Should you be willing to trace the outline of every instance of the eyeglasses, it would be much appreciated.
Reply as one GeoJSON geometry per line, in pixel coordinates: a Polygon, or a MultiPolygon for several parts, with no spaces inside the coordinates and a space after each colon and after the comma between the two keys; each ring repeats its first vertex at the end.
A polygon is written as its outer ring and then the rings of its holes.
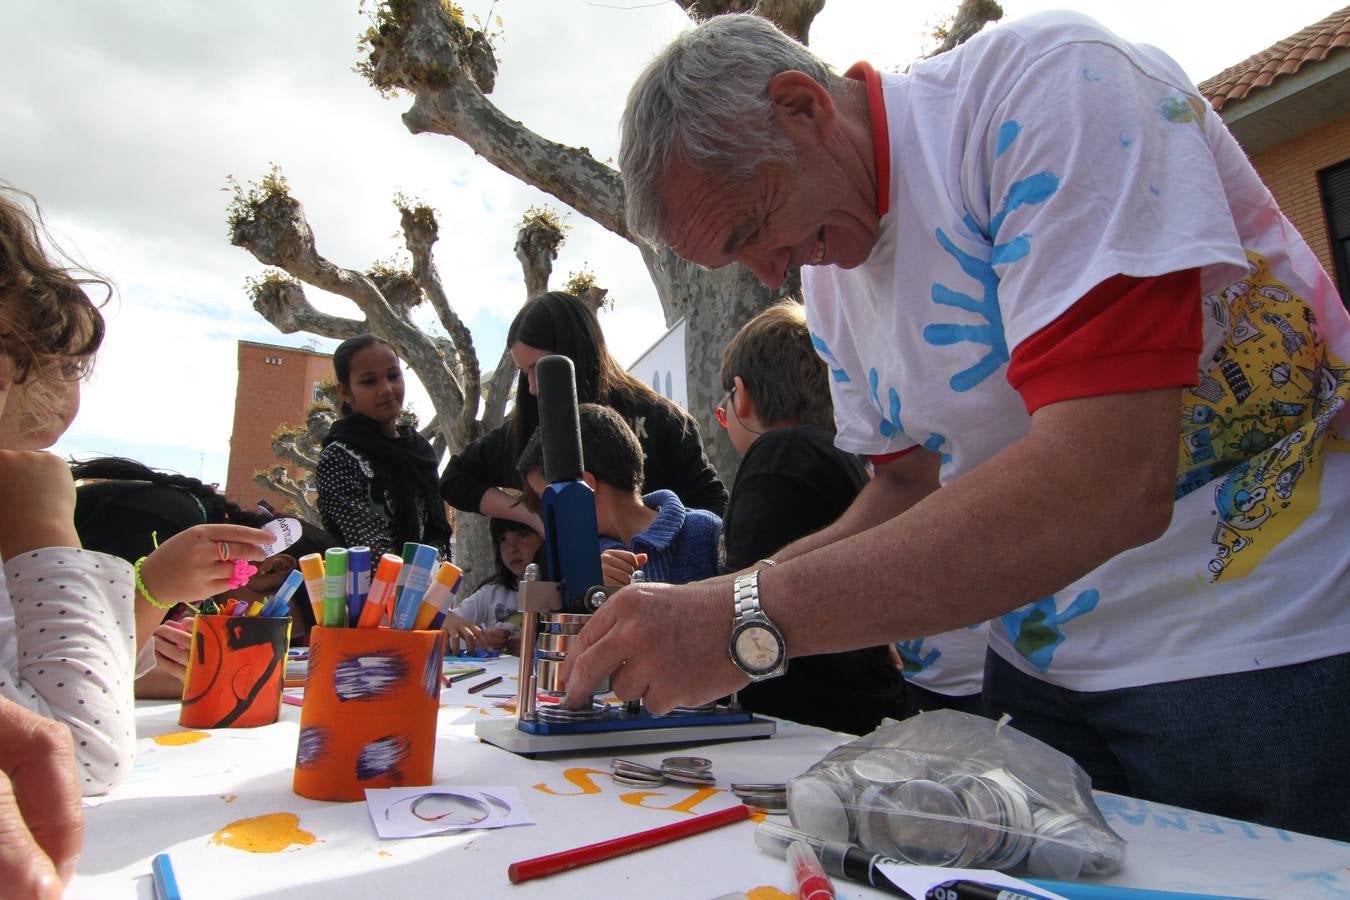
{"type": "Polygon", "coordinates": [[[729,428],[727,417],[727,409],[730,405],[735,392],[734,385],[724,396],[722,404],[715,408],[715,416],[718,422],[724,429],[729,428]]]}

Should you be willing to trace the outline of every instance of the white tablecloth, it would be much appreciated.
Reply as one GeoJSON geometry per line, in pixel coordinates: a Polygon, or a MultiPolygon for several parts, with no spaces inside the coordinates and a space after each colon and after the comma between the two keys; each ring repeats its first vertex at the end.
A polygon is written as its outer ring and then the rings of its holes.
{"type": "MultiPolygon", "coordinates": [[[[525,759],[475,740],[472,726],[485,717],[511,717],[497,699],[466,693],[473,677],[443,691],[435,771],[436,784],[464,786],[516,785],[536,825],[413,839],[380,840],[364,803],[326,803],[298,797],[290,788],[300,709],[283,704],[281,722],[261,728],[190,732],[176,725],[178,702],[139,702],[137,762],[128,782],[106,797],[87,800],[85,848],[68,898],[152,897],[150,859],[168,851],[185,900],[213,897],[497,897],[573,897],[710,898],[741,891],[759,900],[790,895],[794,885],[785,862],[754,847],[754,822],[742,822],[669,844],[516,886],[506,880],[509,863],[671,823],[737,802],[726,789],[731,782],[780,782],[800,773],[849,736],[784,722],[774,738],[699,746],[696,754],[712,759],[717,788],[667,785],[650,791],[617,785],[607,775],[613,756],[651,762],[692,747],[607,750],[599,755],[525,759]]],[[[1124,869],[1106,884],[1258,897],[1350,897],[1350,845],[1101,793],[1097,798],[1110,824],[1129,842],[1124,869]]],[[[514,689],[515,660],[486,661],[489,673],[507,676],[492,692],[514,689]]],[[[877,890],[836,880],[839,897],[885,897],[877,890]]]]}

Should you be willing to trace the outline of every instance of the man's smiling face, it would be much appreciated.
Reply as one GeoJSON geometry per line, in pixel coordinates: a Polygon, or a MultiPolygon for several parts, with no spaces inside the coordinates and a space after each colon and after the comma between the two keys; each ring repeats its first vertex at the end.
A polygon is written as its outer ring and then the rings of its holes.
{"type": "Polygon", "coordinates": [[[877,239],[879,224],[874,199],[857,190],[824,152],[803,153],[799,145],[798,160],[790,167],[777,164],[764,165],[745,183],[730,187],[713,175],[676,162],[672,164],[662,191],[666,218],[665,239],[679,256],[708,268],[719,268],[735,261],[745,265],[768,287],[777,288],[784,282],[790,269],[803,265],[834,265],[850,269],[865,261],[877,239]]]}

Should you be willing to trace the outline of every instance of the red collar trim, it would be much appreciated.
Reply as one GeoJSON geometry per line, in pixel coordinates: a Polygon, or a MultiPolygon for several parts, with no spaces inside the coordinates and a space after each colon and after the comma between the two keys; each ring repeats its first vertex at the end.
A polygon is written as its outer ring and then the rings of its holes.
{"type": "Polygon", "coordinates": [[[879,216],[885,216],[889,210],[890,180],[890,155],[889,136],[886,110],[882,96],[879,73],[865,60],[856,63],[845,73],[845,77],[865,82],[871,121],[877,184],[877,211],[879,216]]]}

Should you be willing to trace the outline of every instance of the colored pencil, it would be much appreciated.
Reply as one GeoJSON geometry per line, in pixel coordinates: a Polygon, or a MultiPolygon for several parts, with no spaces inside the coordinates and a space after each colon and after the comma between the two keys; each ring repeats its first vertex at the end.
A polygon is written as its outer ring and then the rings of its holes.
{"type": "Polygon", "coordinates": [[[666,843],[746,819],[750,814],[750,808],[744,805],[738,805],[727,809],[652,829],[577,848],[513,863],[508,868],[508,878],[513,883],[519,883],[666,843]]]}

